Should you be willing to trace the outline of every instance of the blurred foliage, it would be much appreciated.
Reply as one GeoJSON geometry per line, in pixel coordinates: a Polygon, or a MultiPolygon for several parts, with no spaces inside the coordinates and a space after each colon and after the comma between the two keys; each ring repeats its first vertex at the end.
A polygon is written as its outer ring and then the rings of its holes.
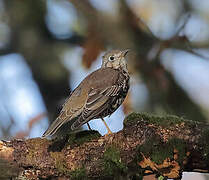
{"type": "MultiPolygon", "coordinates": [[[[3,55],[14,52],[22,54],[25,58],[31,69],[34,77],[40,89],[49,113],[49,118],[54,119],[58,111],[57,108],[69,94],[69,82],[68,71],[61,62],[61,54],[67,49],[72,49],[80,45],[84,50],[82,55],[83,59],[83,65],[87,68],[89,68],[102,51],[112,48],[121,49],[130,48],[132,51],[128,58],[128,64],[131,74],[139,77],[146,86],[149,92],[149,97],[144,110],[151,112],[164,113],[170,113],[192,119],[199,120],[206,120],[208,117],[203,114],[203,110],[197,105],[179,85],[171,73],[166,70],[160,61],[161,52],[166,49],[173,48],[189,52],[195,55],[199,55],[193,51],[193,48],[208,48],[208,40],[203,42],[193,42],[184,34],[180,36],[180,32],[185,28],[185,25],[190,18],[187,14],[200,13],[187,1],[174,1],[169,6],[169,2],[164,5],[167,11],[174,14],[173,27],[175,28],[170,35],[163,38],[154,33],[152,26],[148,25],[147,21],[153,19],[153,13],[157,13],[156,7],[156,2],[147,1],[144,6],[137,5],[134,9],[129,3],[131,2],[126,0],[115,1],[115,6],[110,8],[115,12],[110,13],[110,10],[103,11],[97,8],[89,0],[73,0],[67,1],[75,8],[77,15],[77,23],[70,36],[65,38],[59,38],[52,34],[46,24],[47,5],[47,1],[43,0],[4,0],[5,8],[4,21],[10,26],[10,38],[9,42],[5,48],[0,49],[0,54],[3,55]],[[172,4],[176,4],[174,11],[168,8],[173,8],[172,4]],[[152,54],[154,48],[156,53],[152,54]],[[150,59],[150,53],[153,57],[150,59]]],[[[128,98],[124,108],[126,113],[132,110],[131,105],[131,100],[128,98]]],[[[158,3],[164,4],[163,0],[158,3]]]]}

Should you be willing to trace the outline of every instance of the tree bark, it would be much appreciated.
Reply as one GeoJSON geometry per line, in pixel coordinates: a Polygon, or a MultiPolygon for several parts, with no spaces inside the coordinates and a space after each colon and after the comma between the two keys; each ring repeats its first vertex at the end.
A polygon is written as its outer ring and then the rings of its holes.
{"type": "Polygon", "coordinates": [[[124,121],[124,126],[123,130],[113,134],[101,137],[97,131],[83,131],[66,136],[59,139],[51,140],[38,138],[22,140],[15,139],[7,142],[0,140],[0,179],[8,179],[14,177],[18,179],[37,179],[44,178],[57,179],[61,177],[64,179],[112,179],[121,177],[130,178],[142,177],[146,175],[153,174],[170,178],[180,179],[183,171],[198,172],[209,172],[209,147],[208,142],[209,128],[208,124],[187,120],[174,116],[167,115],[162,117],[143,113],[131,113],[124,121]]]}

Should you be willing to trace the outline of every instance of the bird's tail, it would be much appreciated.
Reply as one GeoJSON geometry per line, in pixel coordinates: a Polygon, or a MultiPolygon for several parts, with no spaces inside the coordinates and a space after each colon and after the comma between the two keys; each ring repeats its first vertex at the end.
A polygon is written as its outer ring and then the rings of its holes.
{"type": "Polygon", "coordinates": [[[44,133],[42,136],[42,137],[46,137],[54,135],[57,131],[65,122],[65,121],[58,117],[49,127],[44,133]]]}

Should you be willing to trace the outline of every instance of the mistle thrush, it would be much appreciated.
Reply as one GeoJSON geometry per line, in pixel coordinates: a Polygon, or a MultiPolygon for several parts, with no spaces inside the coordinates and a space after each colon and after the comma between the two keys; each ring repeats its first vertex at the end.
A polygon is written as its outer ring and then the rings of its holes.
{"type": "Polygon", "coordinates": [[[121,105],[125,98],[127,94],[129,87],[129,74],[127,69],[127,65],[125,57],[129,50],[113,50],[106,53],[102,58],[102,64],[101,68],[95,71],[88,75],[70,95],[70,96],[64,104],[60,114],[54,122],[50,126],[43,135],[43,137],[50,136],[54,135],[59,128],[65,123],[69,123],[70,130],[74,130],[78,128],[89,121],[93,119],[101,118],[105,125],[109,133],[112,133],[103,118],[111,114],[121,105]]]}

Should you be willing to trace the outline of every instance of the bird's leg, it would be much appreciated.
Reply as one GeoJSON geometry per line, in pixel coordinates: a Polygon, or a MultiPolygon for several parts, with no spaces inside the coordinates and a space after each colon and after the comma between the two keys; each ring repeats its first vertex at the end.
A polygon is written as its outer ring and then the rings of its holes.
{"type": "Polygon", "coordinates": [[[103,118],[101,118],[101,119],[106,127],[108,131],[107,135],[108,134],[112,134],[112,132],[103,118]]]}
{"type": "Polygon", "coordinates": [[[88,122],[87,123],[88,129],[91,130],[92,130],[88,122]]]}

